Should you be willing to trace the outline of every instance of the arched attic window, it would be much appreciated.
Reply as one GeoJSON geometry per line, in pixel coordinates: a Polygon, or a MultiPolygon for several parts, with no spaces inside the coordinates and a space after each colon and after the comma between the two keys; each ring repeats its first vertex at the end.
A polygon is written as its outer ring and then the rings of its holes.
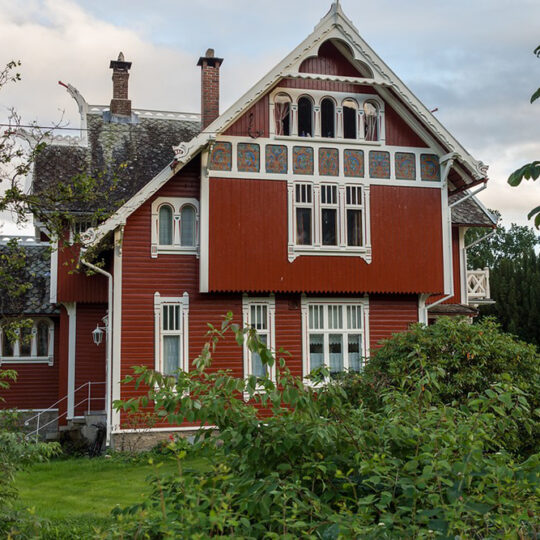
{"type": "Polygon", "coordinates": [[[313,136],[313,104],[310,98],[303,96],[298,101],[298,135],[304,137],[308,137],[313,136]]]}
{"type": "Polygon", "coordinates": [[[335,128],[336,122],[335,105],[333,100],[329,98],[324,98],[321,103],[321,137],[335,138],[335,128]]]}
{"type": "Polygon", "coordinates": [[[281,135],[289,136],[291,133],[291,98],[286,94],[281,93],[277,95],[274,101],[274,115],[276,134],[281,135]]]}
{"type": "Polygon", "coordinates": [[[344,138],[351,139],[357,139],[357,129],[358,103],[353,99],[348,98],[343,101],[343,134],[344,138]]]}
{"type": "Polygon", "coordinates": [[[371,101],[366,101],[364,104],[364,111],[365,119],[364,124],[365,140],[370,141],[379,141],[379,127],[378,123],[379,117],[379,109],[377,104],[371,101]]]}
{"type": "Polygon", "coordinates": [[[182,207],[181,212],[181,245],[184,246],[191,247],[195,246],[196,230],[196,212],[194,206],[187,204],[182,207]]]}
{"type": "Polygon", "coordinates": [[[172,245],[173,241],[173,213],[172,208],[168,205],[162,205],[159,210],[159,245],[172,245]]]}

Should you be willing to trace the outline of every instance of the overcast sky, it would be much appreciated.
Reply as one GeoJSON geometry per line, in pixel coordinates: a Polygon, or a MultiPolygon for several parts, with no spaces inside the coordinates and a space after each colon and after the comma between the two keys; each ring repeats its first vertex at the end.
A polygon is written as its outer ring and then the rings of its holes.
{"type": "MultiPolygon", "coordinates": [[[[108,104],[113,93],[109,63],[121,50],[132,64],[129,93],[134,107],[193,112],[200,110],[200,74],[196,61],[209,46],[225,59],[221,72],[221,110],[225,109],[306,37],[331,6],[328,0],[0,0],[0,66],[12,59],[21,59],[22,81],[0,91],[0,121],[5,122],[8,107],[14,106],[25,120],[47,125],[60,119],[62,112],[73,128],[79,126],[76,105],[57,81],[74,84],[90,104],[108,104]]],[[[519,188],[511,188],[505,183],[509,173],[524,163],[540,157],[540,102],[529,104],[530,95],[540,86],[540,60],[531,53],[540,42],[540,0],[380,0],[374,1],[342,0],[343,9],[367,42],[430,109],[438,108],[437,117],[474,156],[488,164],[490,181],[480,198],[489,207],[501,210],[505,223],[527,224],[526,213],[540,202],[540,182],[526,183],[519,188]]],[[[2,233],[13,233],[13,228],[5,223],[2,233]]]]}

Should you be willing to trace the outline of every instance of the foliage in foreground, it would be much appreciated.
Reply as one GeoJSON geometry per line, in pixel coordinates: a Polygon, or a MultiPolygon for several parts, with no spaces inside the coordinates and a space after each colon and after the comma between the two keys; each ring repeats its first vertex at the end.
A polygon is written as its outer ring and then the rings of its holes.
{"type": "MultiPolygon", "coordinates": [[[[170,378],[142,367],[136,369],[136,383],[148,387],[148,396],[116,405],[128,410],[140,410],[154,403],[156,411],[173,424],[186,419],[218,427],[214,440],[222,445],[225,456],[210,474],[180,474],[165,480],[154,478],[152,499],[118,513],[117,529],[111,535],[145,538],[185,537],[196,538],[224,535],[248,538],[351,538],[450,538],[459,537],[498,538],[535,538],[538,533],[540,454],[532,454],[526,461],[516,459],[506,450],[501,433],[531,414],[525,393],[504,377],[489,382],[452,403],[445,403],[438,397],[447,374],[443,366],[432,367],[420,344],[400,375],[408,382],[401,387],[385,386],[377,388],[380,400],[365,400],[363,392],[374,391],[367,385],[357,385],[358,399],[352,400],[341,380],[317,386],[307,386],[291,375],[281,357],[276,382],[250,377],[243,382],[222,371],[210,371],[212,349],[226,331],[234,331],[239,344],[246,338],[250,349],[256,351],[268,366],[274,362],[270,353],[251,330],[237,328],[227,318],[220,329],[212,329],[212,341],[197,360],[195,370],[170,378]],[[271,409],[272,415],[261,418],[260,407],[271,409]]],[[[446,343],[456,328],[438,323],[439,339],[446,343]]],[[[177,456],[180,468],[185,451],[180,449],[177,456]]],[[[320,371],[313,380],[317,382],[327,375],[320,371]]],[[[418,328],[415,333],[429,332],[418,328]]]]}

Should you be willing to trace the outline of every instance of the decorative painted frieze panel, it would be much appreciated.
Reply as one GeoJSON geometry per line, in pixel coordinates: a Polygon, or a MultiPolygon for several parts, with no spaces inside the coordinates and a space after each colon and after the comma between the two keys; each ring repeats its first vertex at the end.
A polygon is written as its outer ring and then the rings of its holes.
{"type": "Polygon", "coordinates": [[[339,176],[339,154],[337,149],[333,148],[319,148],[319,174],[325,176],[339,176]]]}
{"type": "Polygon", "coordinates": [[[347,177],[364,177],[364,153],[362,150],[358,150],[346,149],[344,152],[344,175],[347,177]]]}
{"type": "Polygon", "coordinates": [[[287,147],[283,145],[266,145],[266,173],[283,174],[287,174],[288,167],[287,158],[287,147]]]}
{"type": "Polygon", "coordinates": [[[232,147],[231,143],[227,142],[216,142],[214,145],[210,161],[210,169],[220,171],[231,171],[232,167],[232,147]]]}
{"type": "Polygon", "coordinates": [[[293,170],[294,174],[312,175],[314,170],[313,155],[313,147],[308,147],[294,146],[293,151],[293,170]]]}
{"type": "Polygon", "coordinates": [[[260,148],[258,144],[250,143],[238,143],[237,148],[237,165],[238,171],[245,172],[259,172],[260,168],[260,148]]]}
{"type": "Polygon", "coordinates": [[[416,175],[415,154],[407,152],[395,152],[395,175],[396,179],[407,180],[416,180],[416,175]]]}
{"type": "Polygon", "coordinates": [[[390,153],[385,151],[369,151],[369,164],[370,176],[373,178],[377,178],[390,179],[390,153]]]}
{"type": "Polygon", "coordinates": [[[429,181],[440,181],[440,168],[439,159],[437,155],[431,154],[421,154],[420,158],[421,170],[421,179],[429,181]]]}

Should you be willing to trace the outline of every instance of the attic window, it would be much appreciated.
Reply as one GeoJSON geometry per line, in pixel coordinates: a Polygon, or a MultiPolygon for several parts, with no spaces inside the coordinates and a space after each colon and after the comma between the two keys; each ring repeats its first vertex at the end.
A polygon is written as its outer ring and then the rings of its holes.
{"type": "Polygon", "coordinates": [[[304,137],[309,137],[313,136],[313,104],[310,98],[306,97],[301,97],[298,101],[298,135],[304,137]]]}
{"type": "Polygon", "coordinates": [[[276,134],[288,136],[290,135],[291,119],[291,98],[286,94],[278,94],[275,99],[274,106],[274,110],[276,130],[276,134]]]}
{"type": "Polygon", "coordinates": [[[321,103],[321,137],[335,138],[335,105],[333,100],[329,98],[324,98],[321,103]]]}
{"type": "Polygon", "coordinates": [[[364,124],[365,136],[365,141],[376,141],[379,139],[378,118],[379,117],[377,105],[370,101],[364,102],[365,126],[364,124]]]}
{"type": "Polygon", "coordinates": [[[152,204],[151,257],[157,257],[159,253],[190,254],[197,254],[198,244],[199,203],[196,199],[188,198],[181,198],[159,197],[152,204]]]}
{"type": "Polygon", "coordinates": [[[358,106],[357,102],[353,99],[347,99],[343,101],[343,134],[344,138],[349,139],[357,139],[357,122],[358,106]]]}

